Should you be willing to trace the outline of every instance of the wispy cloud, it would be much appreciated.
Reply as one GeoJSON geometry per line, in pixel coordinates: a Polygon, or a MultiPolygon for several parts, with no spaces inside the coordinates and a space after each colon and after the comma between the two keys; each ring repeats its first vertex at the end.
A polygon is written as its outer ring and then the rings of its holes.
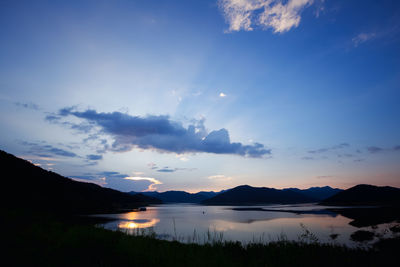
{"type": "Polygon", "coordinates": [[[88,155],[86,156],[87,160],[98,161],[96,160],[100,160],[104,157],[101,155],[100,155],[90,154],[92,155],[88,155]]]}
{"type": "Polygon", "coordinates": [[[376,153],[384,151],[384,149],[380,147],[374,146],[369,146],[371,147],[367,147],[367,151],[371,153],[376,153]]]}
{"type": "Polygon", "coordinates": [[[84,173],[80,175],[69,175],[69,177],[75,180],[95,183],[104,186],[113,188],[124,192],[131,191],[137,191],[135,192],[144,191],[152,191],[156,189],[156,185],[162,184],[163,183],[155,178],[149,177],[141,177],[142,173],[134,172],[134,176],[125,174],[115,171],[105,171],[101,172],[89,173],[84,173]]]}
{"type": "Polygon", "coordinates": [[[360,33],[356,36],[352,38],[352,40],[354,47],[358,47],[361,44],[368,41],[376,38],[377,36],[377,34],[373,32],[369,33],[360,33]]]}
{"type": "Polygon", "coordinates": [[[15,102],[14,104],[19,107],[21,107],[34,110],[39,110],[39,106],[36,104],[31,102],[27,103],[15,102]]]}
{"type": "Polygon", "coordinates": [[[226,176],[222,174],[216,174],[218,175],[213,175],[208,177],[208,179],[216,181],[228,181],[232,179],[232,177],[226,176]]]}
{"type": "Polygon", "coordinates": [[[274,33],[283,33],[288,31],[293,28],[295,28],[300,24],[301,18],[301,13],[303,9],[313,4],[314,0],[233,0],[219,0],[218,2],[226,21],[229,25],[228,32],[244,30],[245,31],[252,31],[256,25],[266,29],[271,28],[274,33]]]}
{"type": "Polygon", "coordinates": [[[384,152],[395,152],[400,151],[400,146],[396,145],[396,146],[390,148],[386,148],[375,146],[370,146],[366,148],[368,152],[372,153],[372,154],[384,152]]]}
{"type": "MultiPolygon", "coordinates": [[[[58,116],[65,118],[71,116],[85,120],[92,127],[91,130],[95,131],[99,134],[107,134],[112,137],[115,141],[108,150],[123,152],[135,148],[156,150],[162,152],[171,152],[176,154],[203,152],[219,154],[232,154],[250,157],[262,157],[271,153],[270,149],[265,148],[263,144],[255,143],[251,145],[247,145],[237,142],[231,142],[228,131],[223,129],[208,132],[204,125],[204,120],[197,121],[186,128],[180,123],[172,120],[167,116],[148,116],[144,117],[134,116],[119,112],[105,113],[101,113],[90,109],[82,112],[77,111],[73,108],[64,108],[59,111],[58,116]]],[[[86,129],[81,130],[86,133],[86,129]]]]}
{"type": "Polygon", "coordinates": [[[157,189],[156,186],[164,183],[154,178],[150,177],[126,177],[123,179],[127,180],[138,181],[147,181],[151,183],[145,191],[155,191],[157,189]]]}
{"type": "Polygon", "coordinates": [[[313,154],[318,154],[328,152],[334,150],[343,149],[351,146],[347,143],[343,143],[329,147],[322,148],[313,150],[309,150],[308,153],[313,154]]]}
{"type": "Polygon", "coordinates": [[[162,169],[158,169],[157,172],[166,172],[164,173],[174,172],[177,170],[175,169],[164,168],[162,169]]]}
{"type": "Polygon", "coordinates": [[[29,154],[44,158],[53,158],[54,156],[71,157],[79,157],[78,155],[70,151],[69,151],[59,148],[53,146],[42,142],[43,143],[36,143],[23,141],[19,143],[29,148],[27,152],[29,154]]]}
{"type": "Polygon", "coordinates": [[[165,167],[161,169],[156,170],[158,171],[156,172],[163,172],[168,173],[179,171],[193,171],[197,169],[198,168],[175,168],[165,167]]]}

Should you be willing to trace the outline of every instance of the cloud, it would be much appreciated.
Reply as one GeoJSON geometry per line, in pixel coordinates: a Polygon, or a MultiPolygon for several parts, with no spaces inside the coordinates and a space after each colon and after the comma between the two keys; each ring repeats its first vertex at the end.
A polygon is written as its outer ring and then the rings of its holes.
{"type": "Polygon", "coordinates": [[[153,169],[158,169],[157,164],[156,164],[152,162],[147,164],[149,168],[155,170],[153,169]]]}
{"type": "Polygon", "coordinates": [[[137,192],[146,191],[152,191],[156,189],[155,186],[163,183],[155,178],[136,176],[132,177],[132,176],[114,171],[102,171],[104,172],[89,173],[85,173],[81,175],[73,175],[67,176],[75,180],[95,183],[104,186],[119,190],[125,192],[133,191],[137,192]]]}
{"type": "Polygon", "coordinates": [[[395,152],[400,151],[400,146],[398,145],[395,146],[391,148],[384,148],[375,146],[371,146],[367,147],[367,151],[371,153],[389,152],[395,152]]]}
{"type": "Polygon", "coordinates": [[[31,102],[27,103],[15,102],[14,104],[19,107],[21,107],[34,110],[39,110],[39,106],[38,105],[31,102]]]}
{"type": "Polygon", "coordinates": [[[372,146],[368,147],[367,148],[368,152],[372,153],[376,153],[384,151],[384,149],[380,147],[372,146]]]}
{"type": "Polygon", "coordinates": [[[232,177],[228,177],[222,174],[216,174],[218,175],[214,175],[208,176],[208,179],[213,180],[221,180],[221,179],[223,180],[228,179],[232,179],[232,177]]]}
{"type": "Polygon", "coordinates": [[[274,33],[283,33],[289,31],[290,29],[298,27],[301,19],[301,13],[303,9],[313,4],[314,0],[233,0],[218,0],[219,6],[223,13],[225,19],[229,26],[228,32],[238,31],[243,30],[248,31],[252,31],[254,26],[259,26],[265,29],[271,28],[274,33]]]}
{"type": "Polygon", "coordinates": [[[175,169],[163,168],[165,169],[160,169],[156,171],[159,172],[164,172],[169,173],[170,172],[174,172],[177,170],[175,169]]]}
{"type": "Polygon", "coordinates": [[[342,144],[335,145],[330,147],[322,148],[314,150],[307,151],[309,152],[307,153],[314,154],[318,154],[323,153],[334,150],[342,149],[346,148],[350,146],[348,143],[340,143],[342,144]]]}
{"type": "Polygon", "coordinates": [[[219,97],[223,98],[227,96],[227,95],[222,92],[219,94],[219,97]]]}
{"type": "Polygon", "coordinates": [[[155,191],[156,189],[156,185],[164,184],[162,182],[154,178],[148,177],[126,177],[123,179],[127,180],[138,181],[146,181],[150,182],[150,184],[146,190],[143,191],[155,191]]]}
{"type": "Polygon", "coordinates": [[[340,158],[351,158],[355,156],[352,154],[338,154],[337,156],[340,158]]]}
{"type": "Polygon", "coordinates": [[[87,160],[91,160],[95,161],[100,160],[104,157],[102,155],[98,155],[90,154],[92,155],[88,155],[86,156],[87,160]]]}
{"type": "Polygon", "coordinates": [[[97,175],[109,177],[107,178],[124,178],[128,176],[129,176],[129,175],[118,173],[120,172],[110,171],[106,171],[102,172],[98,172],[97,175]]]}
{"type": "Polygon", "coordinates": [[[220,154],[233,154],[243,156],[258,158],[271,153],[271,149],[266,149],[263,144],[257,143],[250,145],[246,145],[236,142],[231,142],[228,131],[224,128],[219,130],[209,132],[205,129],[204,120],[197,121],[186,128],[180,123],[173,121],[167,116],[153,116],[149,115],[145,117],[133,116],[121,112],[101,113],[91,109],[81,112],[77,111],[72,108],[65,108],[60,110],[59,115],[63,117],[72,116],[85,120],[90,126],[100,134],[106,134],[112,137],[114,141],[109,150],[122,152],[131,150],[134,148],[156,150],[160,152],[167,152],[180,154],[202,152],[220,154]]]}
{"type": "Polygon", "coordinates": [[[208,177],[208,179],[216,181],[228,181],[232,179],[232,177],[228,177],[224,175],[220,174],[216,174],[218,175],[213,175],[208,177]]]}
{"type": "Polygon", "coordinates": [[[354,47],[358,47],[361,44],[368,41],[376,38],[377,37],[376,33],[372,32],[373,33],[361,33],[356,36],[352,38],[352,40],[354,47]]]}
{"type": "Polygon", "coordinates": [[[45,143],[40,144],[36,143],[26,142],[24,141],[20,143],[25,146],[29,147],[29,149],[26,153],[44,158],[52,158],[53,156],[72,157],[79,157],[78,155],[74,153],[60,148],[54,147],[45,143]]]}
{"type": "Polygon", "coordinates": [[[174,168],[164,167],[166,168],[158,169],[157,172],[162,172],[169,173],[179,171],[192,171],[198,169],[196,168],[174,168]]]}

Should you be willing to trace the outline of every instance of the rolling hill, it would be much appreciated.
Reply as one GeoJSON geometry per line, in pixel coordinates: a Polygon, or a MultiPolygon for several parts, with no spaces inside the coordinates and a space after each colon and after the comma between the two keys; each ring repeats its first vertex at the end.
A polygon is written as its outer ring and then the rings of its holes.
{"type": "Polygon", "coordinates": [[[323,186],[325,187],[312,187],[307,189],[289,188],[283,190],[290,190],[302,194],[319,201],[326,199],[338,193],[343,191],[343,189],[333,188],[332,188],[328,186],[323,186]]]}
{"type": "MultiPolygon", "coordinates": [[[[211,191],[208,192],[204,191],[203,191],[196,193],[190,193],[183,191],[173,191],[159,192],[153,191],[151,192],[140,192],[141,195],[142,194],[148,196],[154,197],[163,201],[163,203],[199,203],[205,200],[215,196],[219,193],[211,191]]],[[[139,193],[135,192],[130,192],[130,194],[134,195],[139,193]]]]}
{"type": "Polygon", "coordinates": [[[283,204],[302,203],[306,203],[315,202],[316,199],[306,196],[300,193],[289,190],[280,190],[271,188],[261,187],[253,187],[246,185],[243,185],[236,187],[229,190],[216,196],[203,201],[202,204],[213,205],[243,205],[266,204],[283,204]]]}
{"type": "Polygon", "coordinates": [[[400,206],[400,189],[398,188],[386,186],[382,187],[363,184],[358,185],[338,193],[335,195],[321,202],[320,204],[325,205],[340,205],[344,206],[361,205],[373,205],[396,206],[400,206]]]}

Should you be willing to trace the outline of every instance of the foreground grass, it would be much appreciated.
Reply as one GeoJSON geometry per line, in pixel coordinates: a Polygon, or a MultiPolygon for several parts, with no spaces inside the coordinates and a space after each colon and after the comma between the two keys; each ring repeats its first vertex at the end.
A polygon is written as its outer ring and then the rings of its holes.
{"type": "Polygon", "coordinates": [[[7,224],[1,240],[3,247],[6,247],[5,255],[11,259],[11,265],[18,266],[396,266],[399,262],[395,261],[399,251],[399,240],[389,240],[378,248],[368,250],[354,249],[326,244],[292,242],[288,241],[280,241],[267,244],[250,244],[244,247],[240,243],[226,242],[217,242],[213,244],[200,245],[158,240],[150,237],[132,236],[120,232],[116,232],[94,227],[90,223],[86,223],[62,220],[44,216],[22,220],[18,220],[18,215],[13,215],[5,218],[7,224]]]}

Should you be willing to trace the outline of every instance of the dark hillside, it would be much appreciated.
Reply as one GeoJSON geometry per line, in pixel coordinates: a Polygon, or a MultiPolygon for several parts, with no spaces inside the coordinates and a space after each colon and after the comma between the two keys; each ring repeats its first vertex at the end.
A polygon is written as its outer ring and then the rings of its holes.
{"type": "Polygon", "coordinates": [[[271,188],[261,187],[253,187],[246,185],[242,185],[229,190],[216,196],[206,200],[202,202],[203,204],[214,205],[238,205],[261,204],[281,204],[300,203],[304,203],[315,202],[315,199],[311,198],[300,193],[288,190],[280,190],[271,188]]]}
{"type": "Polygon", "coordinates": [[[396,206],[400,206],[400,189],[398,188],[386,186],[384,187],[375,186],[371,185],[361,184],[343,191],[321,202],[322,205],[373,205],[396,206]]]}
{"type": "Polygon", "coordinates": [[[139,194],[133,196],[116,190],[105,188],[95,184],[75,181],[53,172],[47,171],[25,160],[16,157],[3,151],[0,151],[0,163],[2,174],[2,179],[1,194],[4,197],[9,208],[19,208],[42,211],[49,211],[55,213],[94,213],[113,212],[125,209],[130,209],[152,203],[158,203],[162,202],[157,199],[139,194]]]}

